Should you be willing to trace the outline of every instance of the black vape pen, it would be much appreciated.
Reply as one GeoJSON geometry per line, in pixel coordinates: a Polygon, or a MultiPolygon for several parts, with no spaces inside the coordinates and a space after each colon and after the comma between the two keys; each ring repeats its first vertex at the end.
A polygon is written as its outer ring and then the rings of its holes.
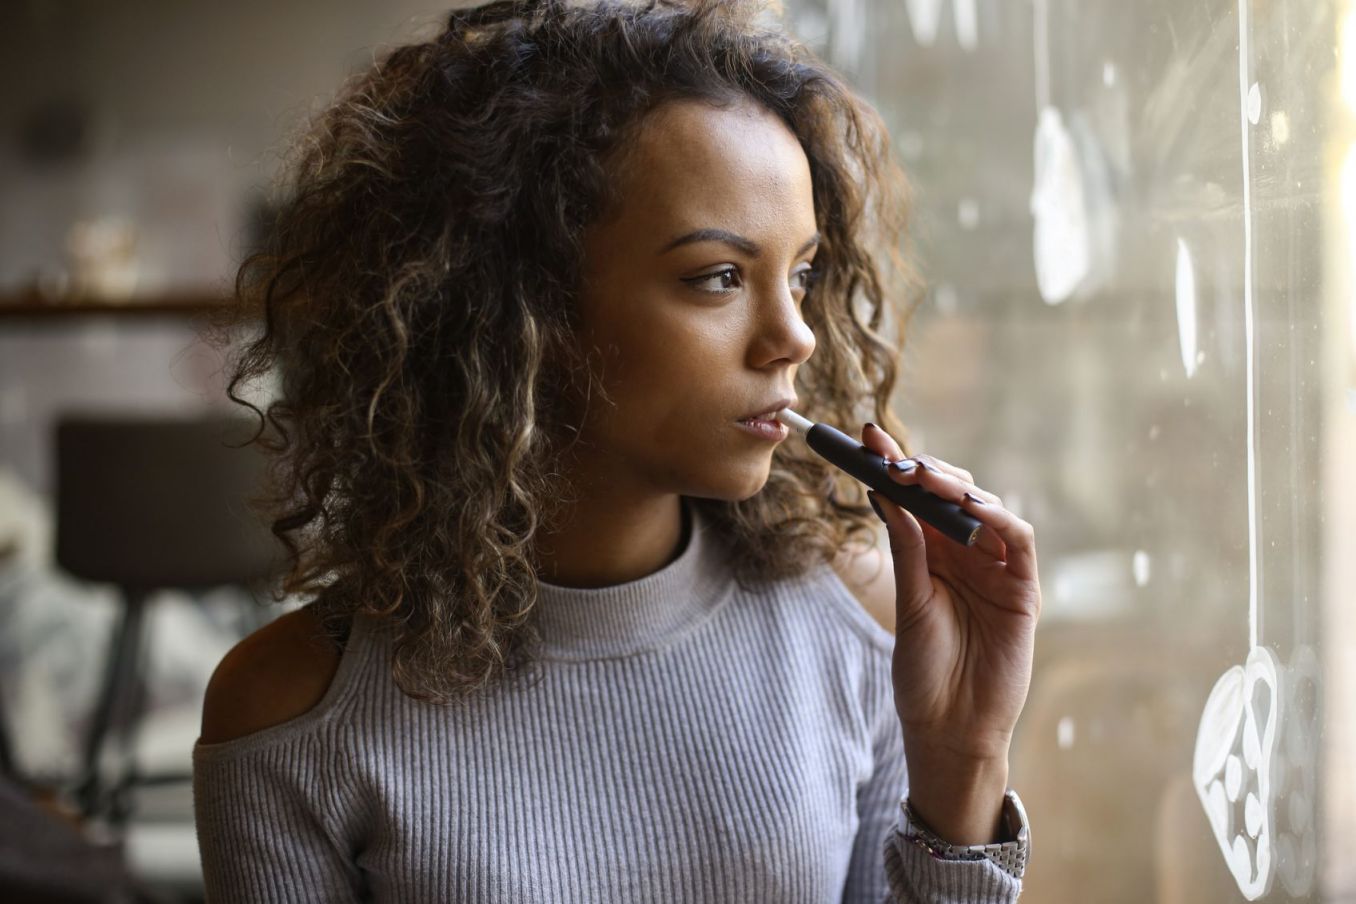
{"type": "Polygon", "coordinates": [[[932,526],[951,539],[967,546],[976,543],[982,524],[958,504],[943,499],[917,485],[901,485],[888,474],[886,459],[859,441],[824,423],[814,423],[787,408],[777,411],[775,417],[803,436],[812,450],[831,463],[932,526]]]}

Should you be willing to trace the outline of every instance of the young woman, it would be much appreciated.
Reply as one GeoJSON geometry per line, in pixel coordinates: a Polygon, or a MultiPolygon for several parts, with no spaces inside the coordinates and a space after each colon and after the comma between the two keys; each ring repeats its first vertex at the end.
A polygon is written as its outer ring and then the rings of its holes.
{"type": "Polygon", "coordinates": [[[960,502],[985,525],[980,543],[963,548],[882,499],[893,569],[876,549],[874,520],[855,485],[794,439],[780,444],[742,421],[789,405],[817,422],[895,424],[888,406],[907,309],[898,304],[905,188],[880,118],[824,65],[742,1],[575,5],[550,0],[457,10],[435,39],[398,48],[350,84],[307,134],[271,248],[243,265],[237,289],[264,308],[264,328],[238,360],[231,393],[276,368],[281,385],[258,435],[279,460],[274,529],[293,551],[284,589],[313,600],[242,641],[215,670],[194,755],[197,826],[211,901],[959,902],[1015,900],[1029,842],[1019,801],[1007,789],[1009,740],[1027,692],[1040,599],[1032,530],[961,469],[923,454],[907,459],[890,431],[866,424],[861,441],[899,464],[897,479],[960,502]]]}

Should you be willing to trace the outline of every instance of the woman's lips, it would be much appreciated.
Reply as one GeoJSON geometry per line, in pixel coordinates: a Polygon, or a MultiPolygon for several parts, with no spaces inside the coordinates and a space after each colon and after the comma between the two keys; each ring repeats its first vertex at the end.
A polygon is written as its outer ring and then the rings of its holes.
{"type": "Polygon", "coordinates": [[[735,422],[740,428],[752,435],[771,442],[779,442],[787,438],[789,434],[789,427],[781,422],[770,417],[766,418],[742,419],[735,422]]]}
{"type": "Polygon", "coordinates": [[[794,408],[799,402],[798,398],[793,395],[781,397],[773,400],[768,409],[746,416],[739,418],[739,420],[746,420],[755,418],[768,420],[775,419],[776,415],[782,410],[788,408],[794,408]]]}

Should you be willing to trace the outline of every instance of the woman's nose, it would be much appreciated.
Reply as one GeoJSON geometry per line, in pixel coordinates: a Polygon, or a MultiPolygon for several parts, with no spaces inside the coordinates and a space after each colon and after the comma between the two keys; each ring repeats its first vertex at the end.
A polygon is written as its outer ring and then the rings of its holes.
{"type": "Polygon", "coordinates": [[[783,286],[768,295],[759,307],[759,321],[757,327],[757,335],[764,350],[777,358],[786,358],[798,363],[805,361],[813,353],[816,341],[814,334],[804,320],[801,309],[803,303],[797,301],[796,295],[789,286],[783,286]]]}

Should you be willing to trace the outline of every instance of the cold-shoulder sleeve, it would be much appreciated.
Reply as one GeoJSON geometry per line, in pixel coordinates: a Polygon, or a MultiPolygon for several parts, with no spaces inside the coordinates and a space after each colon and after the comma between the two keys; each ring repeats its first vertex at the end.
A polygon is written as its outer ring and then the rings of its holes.
{"type": "Polygon", "coordinates": [[[345,770],[345,750],[354,742],[343,732],[348,707],[366,651],[362,631],[355,627],[329,688],[314,708],[288,721],[219,743],[196,743],[192,751],[194,815],[208,904],[231,904],[235,902],[368,901],[364,873],[358,865],[359,809],[350,798],[352,780],[345,770]]]}
{"type": "Polygon", "coordinates": [[[304,734],[260,744],[253,735],[235,741],[195,746],[193,754],[194,813],[208,904],[232,904],[238,902],[364,901],[361,875],[335,828],[341,823],[334,811],[323,743],[315,734],[304,734]]]}

